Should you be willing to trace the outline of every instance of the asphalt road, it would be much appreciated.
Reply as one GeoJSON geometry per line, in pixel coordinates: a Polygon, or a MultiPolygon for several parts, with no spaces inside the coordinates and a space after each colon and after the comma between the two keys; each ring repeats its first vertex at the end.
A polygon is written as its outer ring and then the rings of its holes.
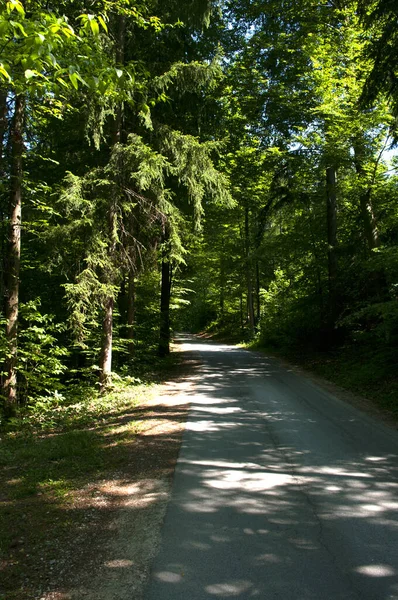
{"type": "Polygon", "coordinates": [[[198,352],[203,363],[189,396],[192,406],[176,470],[172,495],[162,532],[162,544],[153,565],[145,600],[190,600],[228,598],[268,600],[398,600],[398,433],[385,427],[269,358],[230,346],[202,343],[187,335],[183,350],[198,352]]]}

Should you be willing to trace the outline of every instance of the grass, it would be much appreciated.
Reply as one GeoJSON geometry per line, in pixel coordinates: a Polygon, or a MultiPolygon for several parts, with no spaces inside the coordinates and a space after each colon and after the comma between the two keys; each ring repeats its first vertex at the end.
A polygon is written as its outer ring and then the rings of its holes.
{"type": "Polygon", "coordinates": [[[23,515],[31,512],[35,500],[40,499],[40,504],[35,506],[33,519],[41,525],[32,532],[36,542],[48,519],[56,509],[59,514],[55,521],[56,528],[68,527],[68,512],[62,512],[70,502],[72,492],[82,488],[89,482],[99,480],[106,472],[114,470],[124,461],[126,446],[133,442],[141,424],[137,419],[120,424],[120,417],[126,418],[142,399],[156,393],[157,385],[141,385],[117,388],[109,395],[102,397],[94,394],[83,400],[63,407],[47,405],[45,410],[40,416],[32,409],[30,421],[27,410],[21,419],[21,427],[17,431],[17,422],[13,422],[13,429],[2,432],[0,439],[0,487],[1,491],[0,518],[0,558],[6,559],[18,539],[22,537],[26,541],[26,525],[23,515]]]}
{"type": "MultiPolygon", "coordinates": [[[[40,590],[50,585],[64,548],[84,548],[85,543],[77,540],[97,540],[106,535],[105,521],[112,518],[112,510],[94,504],[105,480],[136,476],[148,469],[147,456],[152,460],[152,453],[145,454],[145,448],[153,442],[149,437],[146,444],[135,444],[140,433],[155,418],[145,404],[160,392],[160,383],[173,375],[180,362],[179,354],[175,353],[163,360],[148,356],[134,368],[135,377],[115,377],[113,388],[101,396],[93,385],[72,383],[65,386],[66,392],[36,399],[31,405],[21,408],[17,417],[0,428],[0,600],[25,600],[36,597],[40,590]]],[[[73,551],[68,556],[68,568],[71,573],[81,568],[81,560],[73,551]]],[[[166,447],[164,453],[166,463],[168,456],[166,447]]],[[[172,445],[165,439],[164,444],[172,445]]]]}
{"type": "Polygon", "coordinates": [[[112,390],[101,396],[92,388],[85,386],[70,388],[67,398],[56,394],[52,397],[39,399],[35,404],[22,410],[16,419],[0,430],[0,568],[5,574],[0,590],[0,600],[18,600],[32,596],[35,578],[40,581],[37,565],[59,553],[57,547],[65,538],[72,539],[91,521],[90,510],[79,505],[77,499],[81,493],[100,486],[100,482],[125,469],[131,457],[130,452],[147,417],[148,409],[140,407],[159,392],[159,382],[173,369],[178,358],[173,356],[156,367],[146,382],[118,377],[112,390]],[[25,592],[20,584],[29,573],[25,592]],[[21,589],[16,592],[17,580],[21,589]]]}

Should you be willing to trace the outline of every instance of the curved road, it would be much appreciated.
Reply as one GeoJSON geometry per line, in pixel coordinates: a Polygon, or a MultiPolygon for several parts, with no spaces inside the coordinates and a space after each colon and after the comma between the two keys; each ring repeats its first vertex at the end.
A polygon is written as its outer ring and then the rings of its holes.
{"type": "Polygon", "coordinates": [[[195,377],[195,383],[190,393],[191,409],[175,474],[172,496],[163,526],[160,550],[153,564],[146,600],[205,600],[224,598],[271,600],[398,600],[398,433],[385,427],[269,358],[230,346],[201,343],[191,336],[179,339],[184,351],[199,352],[202,365],[195,377]]]}

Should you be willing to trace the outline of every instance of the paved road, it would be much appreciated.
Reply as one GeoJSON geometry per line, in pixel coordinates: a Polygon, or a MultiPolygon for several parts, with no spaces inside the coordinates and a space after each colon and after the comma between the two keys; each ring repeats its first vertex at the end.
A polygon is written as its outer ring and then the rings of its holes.
{"type": "Polygon", "coordinates": [[[398,433],[386,428],[270,359],[235,347],[201,343],[187,336],[182,349],[198,352],[203,363],[190,396],[192,406],[175,475],[172,497],[163,527],[160,551],[154,562],[146,600],[203,600],[225,598],[269,600],[398,600],[398,433]]]}

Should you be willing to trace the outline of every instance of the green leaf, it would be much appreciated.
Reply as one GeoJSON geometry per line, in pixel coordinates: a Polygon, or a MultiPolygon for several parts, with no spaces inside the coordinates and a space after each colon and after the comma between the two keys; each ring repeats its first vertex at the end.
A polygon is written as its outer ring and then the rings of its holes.
{"type": "Polygon", "coordinates": [[[98,17],[99,24],[100,23],[104,30],[108,33],[108,28],[104,19],[100,14],[98,17]]]}
{"type": "Polygon", "coordinates": [[[94,18],[89,20],[91,29],[93,34],[93,35],[98,36],[99,34],[99,26],[96,20],[94,18]]]}
{"type": "Polygon", "coordinates": [[[10,21],[10,24],[15,28],[19,29],[22,34],[24,37],[28,37],[26,32],[24,28],[21,23],[14,21],[10,21]]]}
{"type": "Polygon", "coordinates": [[[8,72],[5,68],[3,64],[1,62],[0,64],[0,75],[6,79],[10,82],[11,82],[11,78],[8,72]]]}
{"type": "Polygon", "coordinates": [[[102,15],[98,15],[98,20],[100,23],[102,28],[108,33],[108,27],[106,23],[105,24],[105,20],[102,15]]]}
{"type": "Polygon", "coordinates": [[[24,17],[25,13],[24,8],[22,4],[19,0],[11,0],[7,3],[6,8],[7,6],[7,11],[9,14],[14,10],[15,10],[24,17]]]}
{"type": "Polygon", "coordinates": [[[68,84],[66,82],[63,78],[59,77],[58,76],[57,80],[59,83],[61,85],[66,88],[69,88],[68,84]]]}
{"type": "Polygon", "coordinates": [[[36,76],[36,73],[33,71],[29,69],[28,68],[25,72],[25,78],[28,80],[36,76]]]}
{"type": "Polygon", "coordinates": [[[77,91],[78,89],[78,75],[75,73],[70,73],[69,76],[69,78],[73,86],[77,91]]]}
{"type": "Polygon", "coordinates": [[[75,73],[77,80],[81,82],[81,83],[87,87],[89,87],[88,83],[85,81],[79,73],[75,73]]]}

